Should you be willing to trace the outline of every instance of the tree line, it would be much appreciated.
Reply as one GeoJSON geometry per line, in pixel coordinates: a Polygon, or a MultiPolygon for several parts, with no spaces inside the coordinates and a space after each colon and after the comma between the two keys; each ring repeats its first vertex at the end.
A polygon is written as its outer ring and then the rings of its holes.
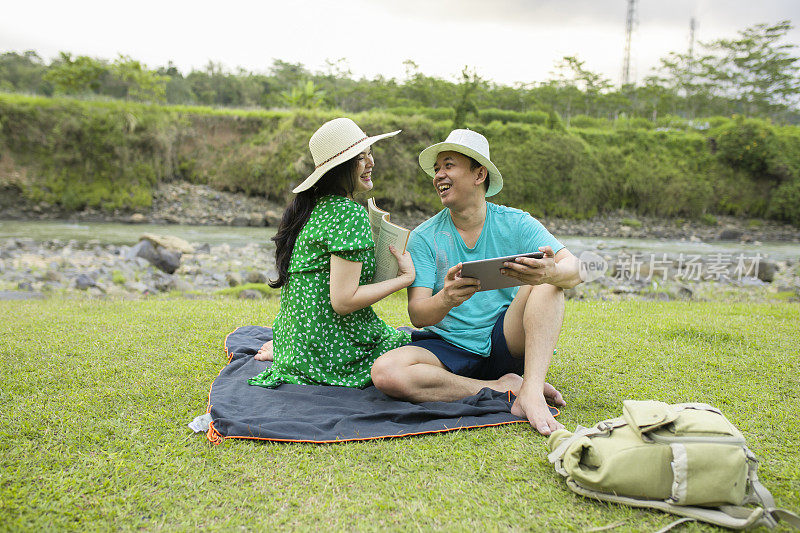
{"type": "Polygon", "coordinates": [[[700,43],[695,52],[673,52],[662,58],[659,67],[640,83],[615,87],[609,79],[590,70],[578,56],[567,56],[556,62],[550,80],[509,86],[487,80],[465,67],[456,82],[423,74],[412,60],[405,61],[406,73],[402,79],[380,77],[355,79],[344,60],[328,61],[323,72],[312,72],[303,65],[275,59],[266,73],[227,69],[215,61],[185,75],[173,64],[152,69],[132,57],[120,55],[114,61],[62,52],[48,63],[34,51],[7,52],[0,55],[0,90],[49,96],[62,95],[121,99],[142,102],[248,108],[337,109],[353,113],[381,108],[407,115],[426,108],[427,116],[450,119],[459,126],[484,114],[491,119],[520,121],[526,116],[505,113],[556,115],[568,125],[592,125],[592,120],[645,119],[655,124],[674,116],[687,120],[703,117],[738,115],[765,118],[782,123],[800,123],[800,67],[795,46],[783,42],[793,26],[788,19],[774,24],[758,24],[739,31],[735,37],[700,43]]]}

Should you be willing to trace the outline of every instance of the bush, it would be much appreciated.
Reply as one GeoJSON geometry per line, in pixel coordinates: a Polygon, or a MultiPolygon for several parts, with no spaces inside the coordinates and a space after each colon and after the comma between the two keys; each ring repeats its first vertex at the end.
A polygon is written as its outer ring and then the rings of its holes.
{"type": "Polygon", "coordinates": [[[609,127],[610,123],[607,119],[592,117],[585,115],[577,115],[570,118],[570,126],[578,128],[605,128],[609,127]]]}
{"type": "Polygon", "coordinates": [[[455,116],[455,111],[452,107],[432,108],[404,107],[393,107],[385,110],[385,112],[393,115],[410,116],[418,115],[436,121],[452,120],[455,116]]]}
{"type": "Polygon", "coordinates": [[[639,220],[630,218],[623,218],[620,222],[621,222],[621,224],[629,226],[633,228],[637,228],[637,229],[642,227],[642,223],[639,220]]]}
{"type": "Polygon", "coordinates": [[[497,109],[484,109],[479,112],[479,119],[485,126],[494,121],[498,121],[503,124],[512,123],[516,123],[538,125],[544,125],[547,120],[548,114],[540,111],[533,111],[525,112],[497,109]]]}
{"type": "Polygon", "coordinates": [[[778,128],[774,128],[777,149],[768,163],[768,172],[780,180],[783,181],[800,178],[800,129],[796,126],[786,126],[778,128]]]}
{"type": "Polygon", "coordinates": [[[123,273],[119,270],[115,270],[113,271],[112,272],[112,282],[117,285],[124,285],[126,281],[126,280],[123,273]]]}
{"type": "Polygon", "coordinates": [[[707,225],[711,226],[715,226],[718,222],[716,217],[711,214],[707,213],[703,214],[700,218],[701,222],[707,225]]]}
{"type": "Polygon", "coordinates": [[[665,115],[658,117],[654,125],[659,128],[680,129],[686,129],[688,126],[688,122],[685,118],[673,115],[665,115]]]}
{"type": "Polygon", "coordinates": [[[614,121],[614,127],[621,129],[653,129],[653,123],[649,120],[644,118],[638,117],[627,118],[622,116],[614,121]]]}
{"type": "Polygon", "coordinates": [[[777,148],[778,144],[774,129],[769,123],[759,119],[745,119],[740,117],[735,120],[727,123],[714,130],[712,134],[715,139],[718,155],[724,162],[735,168],[744,170],[756,177],[761,177],[767,174],[774,163],[774,159],[778,153],[777,148]]]}
{"type": "Polygon", "coordinates": [[[580,138],[565,132],[552,131],[544,128],[509,124],[505,126],[495,122],[484,132],[492,144],[492,156],[504,177],[504,187],[496,201],[524,209],[536,215],[546,215],[579,218],[590,217],[602,210],[605,201],[603,191],[603,172],[588,146],[580,138]]]}
{"type": "Polygon", "coordinates": [[[767,213],[769,217],[791,223],[800,227],[800,178],[795,180],[782,184],[772,195],[767,213]]]}

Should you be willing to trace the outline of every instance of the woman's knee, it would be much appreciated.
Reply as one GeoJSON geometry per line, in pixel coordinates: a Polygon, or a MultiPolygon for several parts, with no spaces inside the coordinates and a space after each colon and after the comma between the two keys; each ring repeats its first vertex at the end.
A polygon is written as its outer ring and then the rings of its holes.
{"type": "Polygon", "coordinates": [[[402,373],[403,359],[402,349],[396,349],[385,353],[376,360],[371,369],[371,378],[374,385],[383,392],[390,395],[399,393],[401,389],[401,385],[400,374],[402,373]]]}

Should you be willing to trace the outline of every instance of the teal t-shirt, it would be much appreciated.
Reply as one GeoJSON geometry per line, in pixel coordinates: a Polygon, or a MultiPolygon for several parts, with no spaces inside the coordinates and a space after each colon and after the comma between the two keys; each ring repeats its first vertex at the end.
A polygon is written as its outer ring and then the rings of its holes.
{"type": "MultiPolygon", "coordinates": [[[[453,224],[449,209],[445,209],[413,230],[407,248],[412,258],[417,275],[411,287],[430,287],[435,295],[442,289],[447,270],[458,263],[537,251],[540,246],[550,246],[555,254],[564,247],[541,223],[526,212],[516,209],[487,202],[486,221],[474,248],[468,248],[453,224]]],[[[520,287],[479,292],[454,309],[440,323],[424,328],[440,335],[449,342],[477,354],[488,356],[491,350],[491,331],[499,316],[511,303],[520,287]]]]}

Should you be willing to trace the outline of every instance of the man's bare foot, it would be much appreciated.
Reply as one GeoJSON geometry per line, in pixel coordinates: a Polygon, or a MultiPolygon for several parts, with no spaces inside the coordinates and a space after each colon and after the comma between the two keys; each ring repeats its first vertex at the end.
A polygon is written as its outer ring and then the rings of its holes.
{"type": "Polygon", "coordinates": [[[518,396],[511,408],[511,414],[523,418],[527,418],[531,425],[541,434],[547,436],[556,430],[565,427],[557,421],[552,415],[543,395],[534,393],[527,393],[518,396]]]}
{"type": "Polygon", "coordinates": [[[263,344],[259,351],[255,354],[254,359],[260,361],[273,361],[273,341],[271,340],[263,344]]]}
{"type": "Polygon", "coordinates": [[[561,394],[557,389],[547,382],[545,382],[543,392],[545,399],[551,404],[557,406],[565,406],[566,403],[561,394]]]}
{"type": "Polygon", "coordinates": [[[491,389],[503,392],[511,391],[515,395],[517,395],[523,382],[523,377],[513,373],[508,373],[496,380],[493,385],[490,386],[491,389]]]}

